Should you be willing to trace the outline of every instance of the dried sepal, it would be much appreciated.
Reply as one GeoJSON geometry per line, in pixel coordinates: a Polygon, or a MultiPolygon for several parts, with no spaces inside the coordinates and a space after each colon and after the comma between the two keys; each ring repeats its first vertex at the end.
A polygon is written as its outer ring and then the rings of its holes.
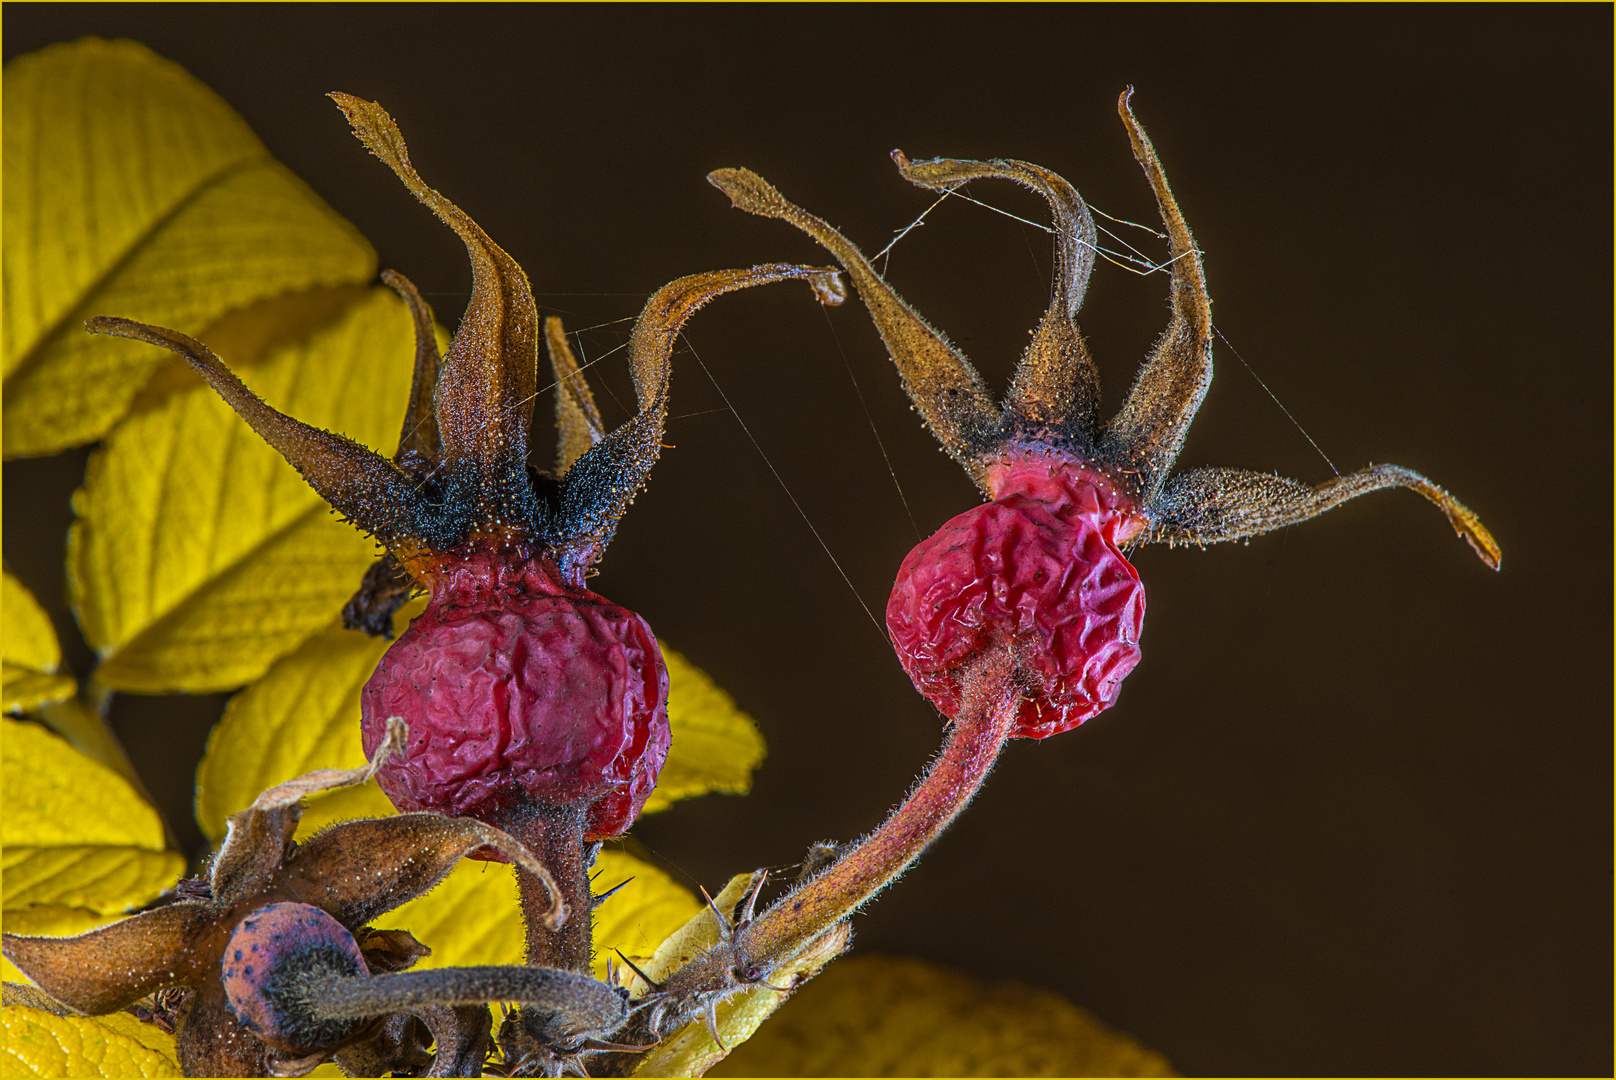
{"type": "Polygon", "coordinates": [[[574,462],[604,437],[604,425],[593,395],[569,343],[561,317],[551,316],[545,320],[546,346],[555,381],[556,395],[557,451],[555,474],[563,478],[574,462]]]}
{"type": "Polygon", "coordinates": [[[316,834],[297,848],[286,860],[282,874],[297,896],[328,911],[347,926],[364,924],[436,886],[467,854],[490,847],[542,882],[549,895],[548,907],[540,910],[545,923],[558,929],[570,914],[558,885],[548,869],[527,847],[501,830],[470,818],[451,818],[433,813],[412,813],[345,823],[316,834]]]}
{"type": "Polygon", "coordinates": [[[387,459],[353,441],[286,416],[263,402],[203,344],[179,332],[122,318],[98,316],[84,322],[88,331],[144,341],[180,354],[261,437],[284,456],[322,498],[364,530],[388,543],[422,534],[425,527],[421,497],[409,478],[387,459]]]}
{"type": "MultiPolygon", "coordinates": [[[[441,1051],[449,1039],[450,1056],[458,1060],[466,1041],[455,1037],[457,1033],[450,1025],[439,1023],[444,1030],[441,1036],[437,1035],[414,1013],[396,1013],[386,1019],[370,1037],[333,1052],[332,1057],[346,1075],[354,1077],[379,1077],[391,1074],[406,1075],[455,1075],[448,1072],[440,1072],[429,1049],[436,1040],[441,1051]]],[[[467,1068],[458,1075],[477,1075],[482,1061],[478,1057],[473,1068],[467,1068]]]]}
{"type": "Polygon", "coordinates": [[[996,442],[1001,423],[1000,411],[981,375],[942,333],[932,327],[892,289],[858,248],[826,222],[791,203],[761,177],[747,169],[720,169],[709,174],[708,181],[729,196],[736,207],[756,215],[781,219],[806,232],[835,256],[849,275],[900,372],[906,390],[929,427],[950,455],[974,472],[974,463],[996,442]]]}
{"type": "Polygon", "coordinates": [[[368,568],[359,588],[344,606],[341,617],[345,629],[361,631],[369,636],[392,640],[394,636],[394,616],[417,592],[417,584],[392,552],[384,552],[379,560],[368,568]]]}
{"type": "Polygon", "coordinates": [[[268,1046],[254,1035],[233,1013],[214,972],[213,977],[200,982],[195,996],[176,1034],[176,1052],[185,1076],[256,1077],[271,1075],[272,1054],[268,1046]]]}
{"type": "Polygon", "coordinates": [[[1412,471],[1392,464],[1369,467],[1316,486],[1271,474],[1224,468],[1196,468],[1174,476],[1163,491],[1147,539],[1170,544],[1205,544],[1246,538],[1305,521],[1358,496],[1389,487],[1402,487],[1416,492],[1443,511],[1455,531],[1491,569],[1499,569],[1502,551],[1478,517],[1441,487],[1412,471]]]}
{"type": "Polygon", "coordinates": [[[418,1018],[430,1036],[434,1047],[433,1065],[424,1075],[431,1077],[479,1076],[492,1047],[492,1015],[486,1004],[479,1002],[474,1005],[424,1005],[412,1007],[408,1012],[394,1015],[411,1015],[418,1018]]]}
{"type": "Polygon", "coordinates": [[[1117,109],[1128,131],[1135,157],[1150,182],[1168,238],[1168,266],[1171,275],[1170,322],[1140,370],[1119,412],[1107,425],[1102,454],[1125,476],[1135,497],[1146,506],[1155,502],[1178,456],[1191,423],[1211,383],[1213,326],[1201,257],[1170,188],[1152,143],[1130,110],[1131,87],[1118,98],[1117,109]]]}
{"type": "Polygon", "coordinates": [[[84,1015],[81,1011],[55,999],[35,985],[7,981],[0,985],[0,1006],[32,1008],[59,1016],[69,1016],[84,1015]]]}
{"type": "Polygon", "coordinates": [[[405,300],[411,312],[416,348],[411,390],[395,462],[402,462],[414,454],[428,460],[436,459],[441,452],[435,403],[436,386],[442,361],[437,344],[433,312],[414,285],[404,275],[385,269],[379,276],[405,300]]]}
{"type": "Polygon", "coordinates": [[[1090,210],[1070,183],[1048,169],[1023,161],[996,158],[985,162],[956,159],[912,161],[896,149],[891,156],[906,179],[929,190],[950,191],[975,179],[1008,179],[1034,191],[1049,203],[1054,224],[1056,259],[1051,303],[1018,364],[1005,406],[1013,424],[1026,431],[1041,430],[1052,445],[1068,445],[1088,453],[1099,423],[1100,391],[1098,371],[1075,322],[1094,266],[1097,234],[1090,210]]]}
{"type": "Polygon", "coordinates": [[[472,296],[437,379],[435,398],[444,465],[452,473],[463,465],[472,466],[490,499],[513,499],[512,510],[527,500],[526,457],[536,390],[538,319],[528,280],[519,265],[457,206],[428,185],[416,173],[397,125],[380,105],[343,93],[330,94],[363,144],[398,176],[410,191],[458,234],[466,246],[473,272],[472,296]]]}
{"type": "Polygon", "coordinates": [[[206,976],[222,944],[215,925],[219,913],[217,905],[191,902],[170,904],[72,937],[58,938],[4,934],[4,956],[46,994],[81,1013],[96,1015],[115,1011],[158,989],[188,983],[206,976]]]}
{"type": "Polygon", "coordinates": [[[726,293],[774,282],[804,279],[823,305],[841,304],[846,296],[838,272],[831,268],[766,263],[755,267],[692,274],[670,283],[651,296],[638,319],[630,343],[630,360],[639,412],[626,423],[592,444],[570,467],[562,483],[559,529],[565,536],[562,569],[576,572],[595,562],[611,535],[617,521],[645,482],[659,454],[666,421],[673,346],[688,319],[705,304],[726,293]]]}

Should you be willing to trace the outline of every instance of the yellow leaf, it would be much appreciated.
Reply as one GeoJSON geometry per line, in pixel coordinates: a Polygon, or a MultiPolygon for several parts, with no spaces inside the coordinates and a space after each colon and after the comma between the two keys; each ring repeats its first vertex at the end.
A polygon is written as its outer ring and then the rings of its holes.
{"type": "Polygon", "coordinates": [[[374,920],[377,927],[406,929],[433,952],[417,963],[420,968],[471,965],[520,964],[524,962],[524,935],[515,876],[509,865],[464,859],[434,890],[374,920]]]}
{"type": "MultiPolygon", "coordinates": [[[[196,817],[204,833],[215,843],[224,837],[226,819],[247,806],[264,790],[318,768],[357,768],[366,762],[360,742],[360,692],[390,642],[335,625],[328,626],[273,666],[263,678],[232,698],[210,736],[197,779],[196,817]]],[[[341,820],[392,814],[392,806],[373,782],[310,799],[299,836],[341,820]]],[[[395,615],[395,629],[401,631],[424,607],[424,598],[417,598],[395,615]]]]}
{"type": "Polygon", "coordinates": [[[129,847],[162,852],[166,846],[161,818],[122,776],[73,749],[68,743],[36,724],[6,719],[4,724],[4,814],[0,821],[0,846],[33,848],[70,846],[129,847]]]}
{"type": "Polygon", "coordinates": [[[4,655],[0,680],[4,700],[0,712],[29,713],[69,741],[76,748],[134,781],[136,775],[120,743],[104,719],[76,697],[78,687],[72,676],[56,674],[61,661],[59,645],[49,617],[22,583],[6,570],[0,590],[0,608],[4,608],[0,626],[0,655],[4,655]]]}
{"type": "Polygon", "coordinates": [[[1056,995],[1012,982],[984,982],[913,959],[858,955],[843,960],[800,990],[769,1024],[711,1073],[715,1076],[939,1076],[972,1077],[1023,1076],[1172,1076],[1170,1066],[1161,1056],[1118,1033],[1056,995]]]}
{"type": "MultiPolygon", "coordinates": [[[[4,720],[4,816],[0,824],[0,901],[8,924],[14,929],[19,918],[34,925],[78,910],[100,914],[118,914],[151,901],[181,877],[185,860],[166,849],[162,820],[122,775],[76,750],[38,724],[4,720]]],[[[78,932],[42,929],[38,932],[78,932]]]]}
{"type": "Polygon", "coordinates": [[[46,703],[72,697],[76,691],[76,682],[70,677],[56,674],[61,661],[59,644],[48,616],[32,595],[9,570],[5,570],[0,585],[0,700],[0,709],[9,713],[19,713],[33,710],[46,703]]]}
{"type": "MultiPolygon", "coordinates": [[[[422,968],[490,964],[521,964],[524,959],[524,934],[514,873],[507,865],[465,860],[433,891],[376,920],[378,926],[406,929],[434,951],[418,965],[422,968]]],[[[626,881],[630,882],[594,912],[595,975],[604,979],[607,960],[616,958],[615,948],[632,957],[649,955],[663,938],[685,923],[702,907],[692,894],[654,866],[620,852],[602,851],[595,865],[597,891],[602,892],[626,881]]]]}
{"type": "Polygon", "coordinates": [[[115,921],[122,916],[83,909],[50,905],[33,905],[25,908],[0,912],[5,932],[33,936],[73,936],[115,921]]]}
{"type": "Polygon", "coordinates": [[[0,684],[3,688],[3,711],[14,714],[32,711],[45,704],[72,698],[78,685],[71,676],[39,673],[5,663],[0,668],[0,684]]]}
{"type": "Polygon", "coordinates": [[[163,1031],[154,1025],[142,1022],[128,1012],[119,1012],[95,1018],[103,1025],[162,1055],[177,1064],[174,1036],[163,1031]]]}
{"type": "MultiPolygon", "coordinates": [[[[287,463],[198,380],[190,389],[148,399],[115,429],[91,461],[69,539],[69,586],[86,639],[104,658],[96,678],[112,688],[142,692],[211,692],[251,682],[332,619],[357,586],[376,553],[374,543],[340,520],[287,463]]],[[[243,373],[244,380],[273,405],[298,418],[389,452],[396,443],[410,384],[413,350],[411,320],[401,300],[378,287],[348,308],[339,321],[298,342],[278,348],[243,373]]],[[[229,363],[233,340],[262,340],[263,328],[250,318],[222,324],[211,345],[229,363]]]]}
{"type": "Polygon", "coordinates": [[[137,342],[90,337],[79,324],[93,314],[121,315],[197,334],[227,311],[267,297],[324,285],[367,281],[375,274],[375,255],[366,241],[269,153],[228,105],[177,66],[133,42],[84,39],[19,58],[4,73],[3,234],[4,284],[0,363],[4,373],[4,456],[45,454],[101,436],[121,415],[164,355],[137,342]]]}
{"type": "Polygon", "coordinates": [[[77,846],[35,847],[7,844],[0,854],[0,868],[3,872],[4,906],[8,909],[44,904],[114,912],[152,900],[182,875],[185,861],[176,853],[131,847],[77,846]]]}
{"type": "Polygon", "coordinates": [[[146,1029],[132,1018],[59,1016],[40,1010],[17,1006],[0,1010],[5,1033],[4,1046],[0,1050],[0,1077],[177,1077],[182,1075],[173,1052],[172,1040],[153,1027],[149,1032],[131,1030],[130,1024],[146,1029]]]}
{"type": "Polygon", "coordinates": [[[637,960],[653,955],[662,942],[705,908],[690,891],[654,866],[626,854],[602,850],[596,865],[595,891],[602,893],[624,881],[630,882],[595,910],[593,933],[596,948],[595,973],[598,978],[605,978],[607,959],[616,960],[614,948],[637,960]]]}
{"type": "Polygon", "coordinates": [[[750,790],[752,772],[760,765],[765,753],[764,741],[751,718],[737,708],[734,701],[712,679],[665,643],[659,642],[669,672],[670,688],[668,710],[674,740],[656,787],[644,808],[645,814],[666,809],[672,802],[712,792],[743,794],[750,790]]]}
{"type": "Polygon", "coordinates": [[[147,795],[122,745],[105,719],[79,696],[59,701],[43,703],[31,718],[44,724],[78,750],[99,762],[112,768],[131,781],[143,795],[147,795]]]}

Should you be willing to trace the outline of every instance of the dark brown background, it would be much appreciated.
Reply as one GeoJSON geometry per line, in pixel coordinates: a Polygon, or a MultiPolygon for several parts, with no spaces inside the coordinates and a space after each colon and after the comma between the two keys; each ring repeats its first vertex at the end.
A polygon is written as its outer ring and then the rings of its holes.
{"type": "MultiPolygon", "coordinates": [[[[1248,546],[1137,553],[1151,595],[1143,661],[1114,709],[1074,734],[1012,746],[973,809],[919,866],[857,922],[858,943],[1056,989],[1197,1073],[1606,1074],[1610,1072],[1610,11],[1607,7],[1038,8],[6,6],[6,57],[82,34],[129,35],[182,63],[240,110],[276,153],[358,226],[452,320],[470,280],[459,244],[351,139],[326,90],[377,97],[397,116],[425,178],[458,201],[527,268],[541,303],[579,328],[633,315],[649,290],[686,271],[824,255],[787,226],[741,215],[702,181],[711,167],[748,164],[874,251],[931,201],[896,175],[885,155],[1016,156],[1057,168],[1107,213],[1150,222],[1154,210],[1112,105],[1129,82],[1202,248],[1222,329],[1340,468],[1390,460],[1425,471],[1476,508],[1504,546],[1504,572],[1489,574],[1420,499],[1389,492],[1248,546]]],[[[772,750],[749,799],[701,799],[644,822],[636,834],[677,875],[712,887],[738,868],[794,861],[809,840],[857,836],[902,794],[938,741],[938,723],[698,365],[681,357],[668,453],[625,522],[596,582],[716,677],[758,719],[772,750]]],[[[916,538],[841,360],[844,349],[921,533],[972,504],[972,488],[921,430],[859,305],[823,315],[798,286],[723,299],[693,322],[688,336],[870,608],[879,612],[897,564],[916,538]]],[[[1050,245],[1045,234],[964,203],[949,203],[894,249],[889,278],[1001,383],[1047,297],[1050,245]]],[[[1218,375],[1183,461],[1269,468],[1319,481],[1326,465],[1221,344],[1218,375]]],[[[5,466],[5,552],[72,637],[61,596],[61,541],[83,453],[5,466]]],[[[115,719],[173,816],[185,814],[190,771],[220,699],[120,700],[115,719]]],[[[1165,284],[1100,265],[1082,317],[1115,401],[1165,318],[1165,284]]],[[[973,194],[1038,221],[1043,207],[1008,185],[976,184],[973,194]]],[[[629,395],[622,363],[596,369],[619,400],[629,395]]],[[[621,323],[585,335],[595,354],[621,341],[621,323]]]]}

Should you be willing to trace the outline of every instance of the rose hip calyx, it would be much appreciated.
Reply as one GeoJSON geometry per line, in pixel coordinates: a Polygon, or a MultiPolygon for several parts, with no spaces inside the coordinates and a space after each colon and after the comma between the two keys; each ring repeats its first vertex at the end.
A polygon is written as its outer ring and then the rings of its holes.
{"type": "Polygon", "coordinates": [[[91,319],[89,329],[146,340],[180,353],[334,508],[389,549],[344,613],[350,626],[389,631],[392,614],[417,588],[429,592],[428,610],[383,659],[363,697],[365,743],[373,747],[390,716],[404,716],[412,732],[409,746],[385,765],[379,781],[401,809],[465,813],[503,822],[516,802],[531,808],[586,809],[591,834],[614,837],[627,828],[654,783],[667,751],[666,677],[655,641],[643,620],[582,587],[659,454],[667,411],[671,351],[686,321],[709,299],[755,285],[791,279],[806,280],[823,303],[841,303],[842,285],[834,269],[778,264],[684,276],[654,293],[636,324],[629,348],[639,414],[608,433],[558,318],[540,324],[528,280],[518,264],[461,210],[418,177],[396,124],[380,106],[347,94],[332,94],[359,139],[464,241],[474,270],[471,299],[447,354],[439,356],[431,311],[407,279],[388,271],[382,277],[404,297],[416,327],[415,375],[398,451],[390,458],[279,413],[257,398],[206,347],[182,334],[121,319],[91,319]],[[528,468],[540,336],[545,338],[556,386],[558,451],[554,476],[528,468]]]}
{"type": "Polygon", "coordinates": [[[1042,195],[1052,210],[1057,251],[1053,299],[1018,365],[1007,398],[997,404],[977,369],[897,295],[858,248],[827,223],[790,202],[759,176],[745,169],[719,169],[708,177],[744,211],[786,221],[813,237],[841,262],[870,313],[924,422],[992,501],[952,519],[906,558],[888,607],[888,628],[904,667],[918,688],[951,717],[959,707],[958,671],[969,659],[995,647],[1014,650],[1026,706],[1016,719],[1014,735],[1037,738],[1074,726],[1113,703],[1121,678],[1136,664],[1143,592],[1121,549],[1131,541],[1199,545],[1254,536],[1309,519],[1361,494],[1391,486],[1409,487],[1439,507],[1487,566],[1498,568],[1500,550],[1478,518],[1439,486],[1401,466],[1377,465],[1315,486],[1265,473],[1212,467],[1172,472],[1190,425],[1211,381],[1213,328],[1202,262],[1152,145],[1129,107],[1130,89],[1117,102],[1136,157],[1153,189],[1168,242],[1172,316],[1118,413],[1107,421],[1101,416],[1098,372],[1075,321],[1099,247],[1091,212],[1072,185],[1046,168],[1016,160],[909,159],[897,150],[891,155],[903,175],[918,186],[946,193],[978,179],[1009,179],[1042,195]]]}

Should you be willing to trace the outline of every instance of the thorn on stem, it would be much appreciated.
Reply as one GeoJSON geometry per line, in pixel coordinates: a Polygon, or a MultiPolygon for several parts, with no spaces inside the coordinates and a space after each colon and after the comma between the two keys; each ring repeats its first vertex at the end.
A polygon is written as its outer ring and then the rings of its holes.
{"type": "Polygon", "coordinates": [[[618,949],[613,949],[629,968],[645,982],[652,991],[661,991],[665,985],[654,980],[618,949]]]}
{"type": "Polygon", "coordinates": [[[720,1036],[717,1025],[715,1005],[709,1001],[705,1014],[705,1023],[713,1040],[721,1050],[727,1053],[728,1048],[720,1036]]]}
{"type": "Polygon", "coordinates": [[[732,928],[729,920],[717,907],[713,899],[704,887],[698,886],[710,909],[713,913],[717,921],[718,934],[721,942],[728,944],[732,939],[732,928]]]}
{"type": "Polygon", "coordinates": [[[635,879],[631,877],[603,893],[592,896],[592,908],[598,907],[613,895],[622,889],[635,879]]]}
{"type": "Polygon", "coordinates": [[[769,878],[768,870],[761,870],[756,873],[757,881],[744,906],[742,915],[737,924],[743,926],[750,923],[755,915],[756,905],[762,890],[769,878]]]}

